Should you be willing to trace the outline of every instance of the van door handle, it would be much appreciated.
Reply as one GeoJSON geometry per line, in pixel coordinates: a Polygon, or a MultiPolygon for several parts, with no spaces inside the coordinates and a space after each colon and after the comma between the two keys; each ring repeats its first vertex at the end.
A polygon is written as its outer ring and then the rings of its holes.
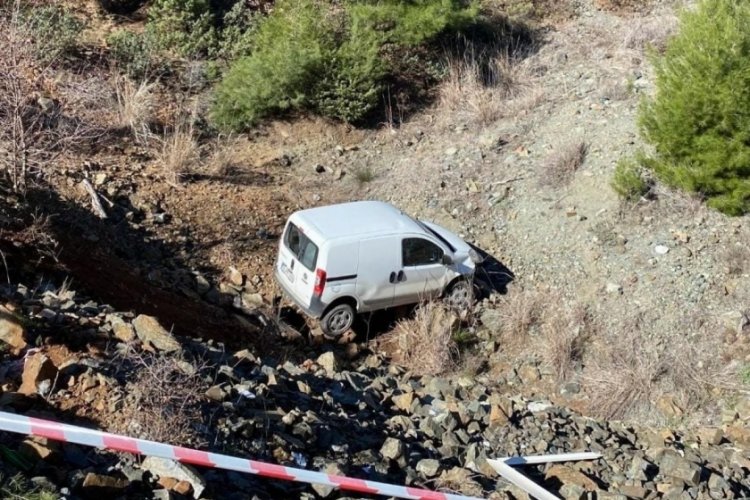
{"type": "Polygon", "coordinates": [[[396,280],[396,274],[395,272],[391,272],[389,277],[389,281],[390,283],[394,283],[396,280]]]}
{"type": "Polygon", "coordinates": [[[405,274],[403,270],[400,270],[398,273],[397,277],[397,281],[403,281],[405,278],[405,274]]]}

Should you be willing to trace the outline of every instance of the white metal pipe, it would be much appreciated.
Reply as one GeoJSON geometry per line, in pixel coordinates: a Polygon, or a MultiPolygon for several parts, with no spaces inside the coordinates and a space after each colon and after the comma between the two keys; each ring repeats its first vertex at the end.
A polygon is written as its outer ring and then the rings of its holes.
{"type": "Polygon", "coordinates": [[[521,473],[511,467],[511,466],[500,460],[492,460],[488,459],[487,462],[503,477],[533,497],[539,500],[560,500],[559,498],[537,484],[521,473]]]}
{"type": "Polygon", "coordinates": [[[601,457],[601,454],[592,452],[580,452],[578,453],[570,453],[546,455],[523,456],[499,458],[498,461],[501,461],[508,465],[528,465],[541,464],[555,462],[580,461],[585,460],[595,460],[601,457]]]}

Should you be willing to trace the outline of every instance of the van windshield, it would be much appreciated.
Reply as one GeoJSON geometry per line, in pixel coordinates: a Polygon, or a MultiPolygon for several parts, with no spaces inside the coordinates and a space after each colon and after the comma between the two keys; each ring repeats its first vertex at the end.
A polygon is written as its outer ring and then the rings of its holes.
{"type": "Polygon", "coordinates": [[[284,238],[285,245],[306,268],[311,271],[314,271],[317,262],[318,248],[295,224],[289,222],[284,238]]]}

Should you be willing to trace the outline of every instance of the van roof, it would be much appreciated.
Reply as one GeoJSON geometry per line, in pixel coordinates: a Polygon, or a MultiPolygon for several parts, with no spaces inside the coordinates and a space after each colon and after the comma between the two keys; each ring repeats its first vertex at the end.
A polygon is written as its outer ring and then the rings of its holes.
{"type": "Polygon", "coordinates": [[[389,234],[407,231],[424,232],[424,229],[411,218],[395,207],[385,202],[377,201],[359,201],[311,208],[299,211],[292,215],[293,220],[304,227],[312,229],[319,233],[324,239],[332,239],[344,237],[354,237],[377,233],[389,234]]]}

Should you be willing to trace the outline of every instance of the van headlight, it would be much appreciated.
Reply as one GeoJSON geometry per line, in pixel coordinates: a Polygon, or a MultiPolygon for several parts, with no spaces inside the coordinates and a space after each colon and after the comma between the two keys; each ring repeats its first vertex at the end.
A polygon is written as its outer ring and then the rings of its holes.
{"type": "Polygon", "coordinates": [[[470,260],[476,264],[480,264],[484,260],[477,251],[472,248],[471,248],[468,253],[470,260]]]}

